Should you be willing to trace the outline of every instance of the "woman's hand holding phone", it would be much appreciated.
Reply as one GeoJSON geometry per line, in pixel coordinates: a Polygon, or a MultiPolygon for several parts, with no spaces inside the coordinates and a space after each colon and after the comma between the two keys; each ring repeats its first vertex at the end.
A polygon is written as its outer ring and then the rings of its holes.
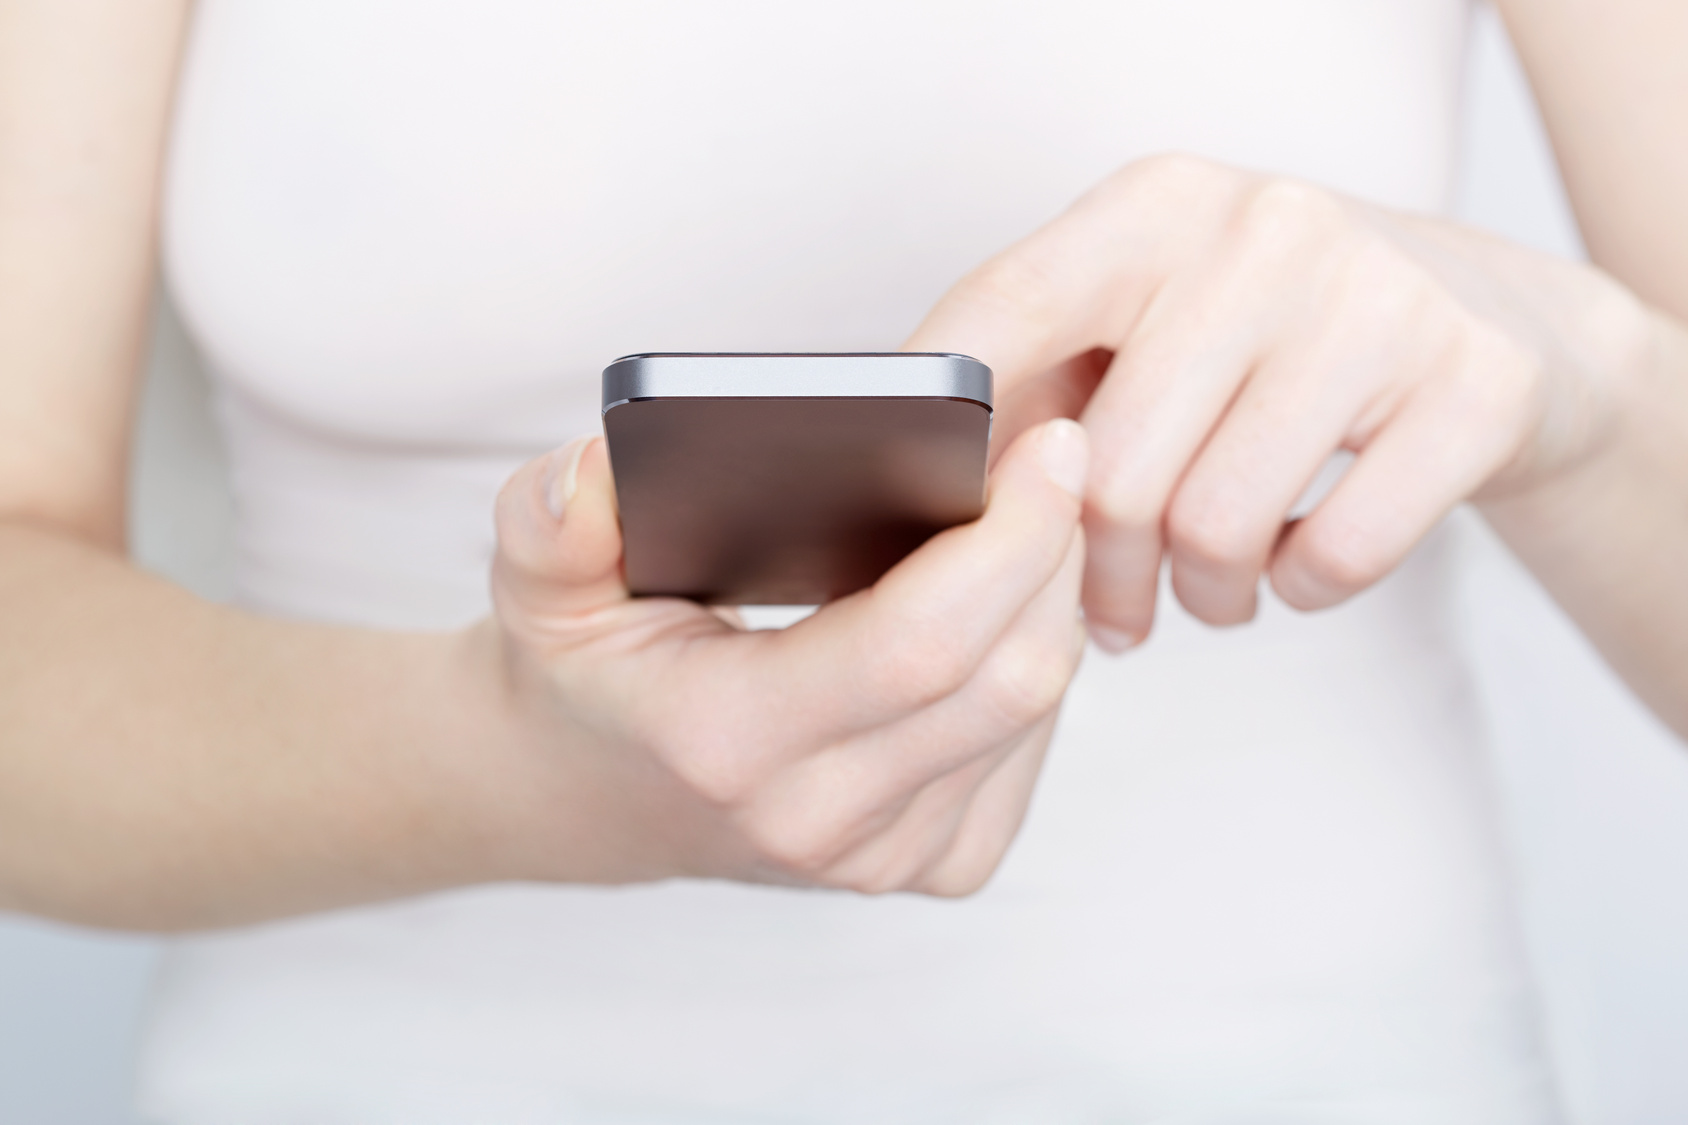
{"type": "Polygon", "coordinates": [[[963,894],[980,887],[999,863],[1023,817],[1063,693],[1080,660],[1084,638],[1078,603],[1085,554],[1078,516],[1089,451],[1080,426],[1061,419],[1024,432],[994,467],[985,515],[929,540],[868,590],[834,602],[785,631],[745,632],[714,611],[678,598],[629,598],[620,573],[621,544],[608,461],[601,439],[586,439],[527,466],[506,485],[498,505],[499,550],[493,573],[496,640],[509,691],[531,734],[522,794],[501,809],[531,845],[520,860],[524,877],[613,882],[686,875],[885,891],[963,894]]]}

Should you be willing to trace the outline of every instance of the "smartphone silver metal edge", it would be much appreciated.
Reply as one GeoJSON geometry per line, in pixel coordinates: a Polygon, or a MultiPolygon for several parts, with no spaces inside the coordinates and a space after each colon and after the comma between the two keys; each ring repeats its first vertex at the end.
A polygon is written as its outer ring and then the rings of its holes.
{"type": "Polygon", "coordinates": [[[950,353],[648,353],[620,357],[603,371],[602,410],[606,412],[623,402],[654,397],[824,397],[953,398],[973,401],[992,410],[992,372],[977,359],[950,353]]]}

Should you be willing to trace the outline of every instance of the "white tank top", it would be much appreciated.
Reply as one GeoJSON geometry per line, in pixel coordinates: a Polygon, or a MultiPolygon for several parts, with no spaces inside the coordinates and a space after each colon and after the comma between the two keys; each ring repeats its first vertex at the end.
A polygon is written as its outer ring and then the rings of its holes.
{"type": "MultiPolygon", "coordinates": [[[[452,627],[485,612],[493,492],[521,460],[595,426],[597,372],[615,355],[654,350],[881,350],[894,347],[952,281],[1129,159],[1169,147],[1306,177],[1390,206],[1436,211],[1448,197],[1465,13],[1462,0],[863,0],[850,4],[767,0],[200,0],[169,167],[165,236],[169,281],[218,379],[237,499],[241,598],[266,612],[400,628],[452,627]]],[[[168,959],[144,1042],[140,1091],[145,1111],[170,1125],[874,1123],[1311,1122],[1507,1125],[1557,1120],[1492,822],[1477,724],[1448,613],[1448,545],[1436,538],[1380,587],[1335,612],[1300,617],[1269,598],[1254,625],[1212,632],[1167,606],[1152,643],[1121,660],[1092,653],[1076,684],[1024,834],[990,887],[964,902],[808,892],[693,881],[621,889],[497,886],[184,940],[168,959]]]]}

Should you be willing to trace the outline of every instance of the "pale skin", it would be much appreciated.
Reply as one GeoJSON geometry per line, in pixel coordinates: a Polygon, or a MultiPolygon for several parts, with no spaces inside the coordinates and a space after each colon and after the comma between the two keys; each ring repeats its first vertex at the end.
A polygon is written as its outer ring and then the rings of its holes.
{"type": "Polygon", "coordinates": [[[978,354],[997,370],[1004,442],[983,519],[938,537],[870,589],[780,633],[748,633],[688,602],[630,599],[621,583],[612,487],[601,441],[575,443],[519,471],[499,498],[493,617],[462,633],[418,636],[286,623],[206,603],[135,569],[124,558],[127,439],[152,277],[160,158],[186,6],[181,0],[0,0],[0,906],[98,925],[159,929],[217,926],[497,879],[612,882],[686,876],[961,895],[985,883],[1018,830],[1087,627],[1108,648],[1147,636],[1163,557],[1183,605],[1215,625],[1247,620],[1263,579],[1303,610],[1332,606],[1383,577],[1446,510],[1471,499],[1646,701],[1688,733],[1688,377],[1688,152],[1688,8],[1662,0],[1519,0],[1504,11],[1539,94],[1596,268],[1548,259],[1455,227],[1183,157],[1131,164],[1047,226],[968,276],[934,309],[908,346],[978,354]],[[1344,483],[1306,519],[1286,528],[1288,507],[1327,455],[1345,447],[1358,455],[1344,483]]]}

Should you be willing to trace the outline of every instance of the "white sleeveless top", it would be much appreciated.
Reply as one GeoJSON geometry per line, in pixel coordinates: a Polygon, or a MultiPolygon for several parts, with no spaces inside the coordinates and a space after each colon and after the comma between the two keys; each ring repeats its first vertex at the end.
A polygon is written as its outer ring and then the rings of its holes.
{"type": "MultiPolygon", "coordinates": [[[[523,459],[596,426],[597,372],[613,356],[647,350],[880,350],[894,348],[952,281],[1132,157],[1170,148],[1303,176],[1391,206],[1436,211],[1449,192],[1465,14],[1462,0],[863,0],[850,4],[767,0],[200,0],[167,180],[166,253],[170,283],[218,379],[237,499],[241,597],[271,613],[402,628],[452,627],[484,613],[494,490],[523,459]]],[[[617,888],[495,886],[185,940],[168,959],[144,1042],[142,1107],[169,1125],[873,1123],[1312,1122],[1507,1125],[1557,1120],[1498,850],[1475,715],[1448,616],[1448,546],[1436,538],[1386,583],[1338,611],[1300,617],[1269,598],[1253,626],[1213,632],[1167,605],[1152,643],[1121,660],[1092,653],[1076,683],[1025,832],[992,885],[967,901],[881,898],[698,882],[617,888]]]]}

